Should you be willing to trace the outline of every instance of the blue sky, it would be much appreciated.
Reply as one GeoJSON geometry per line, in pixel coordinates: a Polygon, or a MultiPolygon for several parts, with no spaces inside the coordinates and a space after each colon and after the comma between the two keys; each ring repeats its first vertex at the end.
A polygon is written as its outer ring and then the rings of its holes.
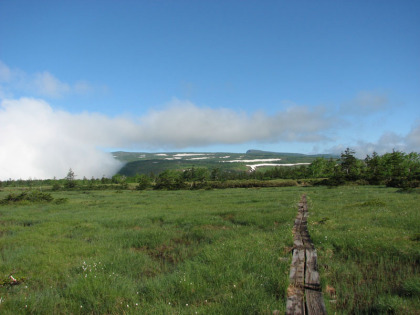
{"type": "MultiPolygon", "coordinates": [[[[420,151],[420,1],[117,1],[20,1],[2,0],[0,4],[0,113],[1,152],[17,151],[28,157],[18,162],[33,165],[24,172],[30,176],[50,176],[51,172],[38,173],[33,170],[43,168],[41,148],[55,148],[54,159],[62,161],[55,172],[69,164],[78,164],[77,156],[88,155],[97,158],[101,151],[123,150],[155,152],[160,151],[212,151],[243,152],[251,148],[283,152],[318,153],[338,153],[351,146],[363,157],[374,150],[381,153],[393,150],[420,151]],[[67,157],[69,146],[78,152],[72,160],[67,157]]],[[[0,159],[9,170],[12,165],[7,153],[1,153],[0,159]]]]}

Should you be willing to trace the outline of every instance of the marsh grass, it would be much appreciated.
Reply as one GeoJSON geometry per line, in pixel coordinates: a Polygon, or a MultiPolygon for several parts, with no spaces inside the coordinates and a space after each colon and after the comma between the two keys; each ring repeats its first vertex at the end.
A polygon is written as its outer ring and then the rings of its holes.
{"type": "Polygon", "coordinates": [[[343,187],[339,189],[320,189],[308,194],[312,211],[310,215],[310,233],[318,252],[321,276],[324,287],[334,288],[334,294],[325,294],[326,305],[330,313],[381,314],[385,313],[406,314],[416,314],[420,308],[420,267],[420,246],[416,237],[420,229],[420,218],[417,194],[398,195],[395,189],[387,189],[376,187],[343,187]],[[319,224],[323,216],[329,217],[323,224],[319,224]]]}
{"type": "MultiPolygon", "coordinates": [[[[27,313],[84,313],[107,314],[136,313],[204,313],[208,314],[225,313],[270,312],[284,309],[290,256],[283,249],[291,244],[291,228],[300,191],[291,189],[282,196],[277,188],[255,189],[180,191],[89,191],[85,192],[73,191],[52,193],[55,199],[66,198],[67,202],[61,203],[2,205],[0,209],[1,249],[0,276],[6,278],[11,274],[15,277],[25,277],[25,281],[18,285],[7,285],[0,287],[1,302],[0,312],[6,314],[27,313]]],[[[0,193],[7,196],[7,190],[0,193]]]]}
{"type": "MultiPolygon", "coordinates": [[[[390,188],[353,186],[329,189],[321,187],[299,187],[180,191],[59,191],[52,193],[54,200],[65,199],[64,203],[8,204],[0,206],[0,278],[7,279],[10,275],[25,280],[18,285],[4,285],[0,287],[0,313],[5,314],[34,313],[53,314],[132,314],[271,314],[274,309],[284,313],[291,255],[292,237],[291,231],[300,197],[304,191],[308,196],[310,216],[309,221],[310,233],[318,252],[318,259],[326,304],[330,313],[415,313],[419,308],[419,219],[417,194],[399,194],[390,188]]],[[[1,199],[14,191],[4,189],[0,194],[1,199]]]]}

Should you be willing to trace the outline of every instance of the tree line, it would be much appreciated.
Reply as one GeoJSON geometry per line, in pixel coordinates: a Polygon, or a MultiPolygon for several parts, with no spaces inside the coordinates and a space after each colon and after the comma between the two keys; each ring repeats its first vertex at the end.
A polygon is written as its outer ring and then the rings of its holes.
{"type": "Polygon", "coordinates": [[[126,189],[134,187],[139,190],[150,189],[168,189],[166,190],[213,188],[271,186],[268,181],[278,179],[289,179],[289,182],[278,183],[279,186],[289,184],[294,185],[303,180],[308,184],[334,186],[350,183],[377,185],[385,185],[389,187],[408,188],[420,187],[420,154],[415,152],[407,153],[399,151],[394,151],[380,155],[375,152],[363,159],[358,159],[354,150],[348,148],[337,158],[317,158],[309,165],[302,165],[290,167],[278,166],[261,170],[249,171],[239,171],[225,170],[215,167],[210,169],[203,167],[193,167],[183,170],[176,170],[168,169],[159,174],[139,175],[129,177],[119,174],[110,177],[77,179],[74,172],[71,168],[66,177],[61,179],[35,180],[37,179],[0,181],[0,187],[13,186],[35,187],[50,186],[52,190],[71,189],[126,189]]]}
{"type": "Polygon", "coordinates": [[[376,185],[384,184],[390,187],[397,187],[401,188],[410,187],[414,188],[420,186],[420,154],[415,152],[407,153],[396,151],[380,155],[375,152],[371,155],[367,155],[364,159],[356,159],[354,150],[347,148],[341,155],[334,167],[332,161],[317,159],[308,167],[308,171],[311,172],[310,176],[317,177],[324,177],[333,184],[341,184],[347,182],[376,185]]]}

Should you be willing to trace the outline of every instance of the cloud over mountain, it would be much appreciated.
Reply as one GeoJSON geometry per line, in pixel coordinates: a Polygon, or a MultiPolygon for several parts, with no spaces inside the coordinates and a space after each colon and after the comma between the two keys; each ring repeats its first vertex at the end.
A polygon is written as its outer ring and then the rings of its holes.
{"type": "Polygon", "coordinates": [[[134,119],[119,117],[113,118],[100,114],[86,112],[75,114],[53,109],[46,101],[30,98],[2,100],[0,108],[0,150],[0,179],[33,177],[38,178],[64,177],[70,166],[81,176],[93,176],[112,175],[121,165],[108,153],[103,152],[100,148],[110,148],[131,147],[140,149],[181,148],[217,144],[234,144],[257,140],[262,141],[313,141],[326,138],[322,133],[332,125],[326,118],[326,113],[322,109],[312,110],[302,107],[292,107],[271,117],[263,113],[246,114],[226,109],[201,108],[188,101],[175,101],[162,110],[150,112],[144,116],[134,119]]]}
{"type": "Polygon", "coordinates": [[[245,113],[222,108],[216,109],[199,107],[190,102],[174,100],[169,106],[162,110],[149,112],[146,116],[140,118],[139,133],[138,141],[147,145],[156,146],[171,146],[177,148],[215,144],[231,144],[244,143],[250,141],[261,141],[265,142],[288,141],[309,142],[327,139],[323,132],[332,126],[333,120],[328,119],[329,115],[323,109],[319,108],[312,110],[306,107],[294,106],[270,116],[258,111],[250,115],[245,113]]]}
{"type": "MultiPolygon", "coordinates": [[[[200,107],[188,101],[174,100],[161,110],[152,110],[140,117],[110,117],[102,114],[85,112],[75,114],[66,111],[53,109],[45,100],[31,98],[3,99],[0,105],[0,179],[15,178],[41,178],[64,177],[70,167],[80,176],[93,177],[109,176],[115,173],[121,166],[109,153],[104,152],[105,148],[109,150],[122,148],[138,150],[181,150],[187,148],[224,144],[241,144],[254,141],[259,143],[296,142],[319,144],[337,143],[337,139],[330,139],[327,135],[335,130],[341,120],[337,114],[332,114],[322,107],[311,108],[303,106],[291,105],[284,110],[270,115],[261,112],[247,113],[224,108],[214,108],[200,107]]],[[[393,149],[407,151],[420,149],[420,124],[416,123],[408,135],[398,135],[392,132],[385,133],[375,142],[359,140],[356,145],[351,145],[361,158],[375,150],[379,153],[389,152],[393,149]]],[[[339,153],[346,148],[341,145],[336,145],[329,151],[339,153]]]]}
{"type": "Polygon", "coordinates": [[[121,166],[110,154],[97,149],[96,144],[88,135],[84,137],[79,127],[89,132],[85,115],[71,115],[65,112],[55,111],[45,102],[40,100],[22,98],[18,100],[6,100],[1,103],[0,110],[0,165],[0,179],[16,178],[52,178],[56,176],[60,178],[64,177],[70,167],[74,169],[78,175],[100,177],[104,175],[111,175],[121,166]]]}

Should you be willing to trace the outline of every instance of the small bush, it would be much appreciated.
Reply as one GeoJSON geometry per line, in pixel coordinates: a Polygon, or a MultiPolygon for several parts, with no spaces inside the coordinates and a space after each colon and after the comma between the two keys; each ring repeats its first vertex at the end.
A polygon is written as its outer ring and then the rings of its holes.
{"type": "Polygon", "coordinates": [[[173,170],[167,170],[161,173],[160,173],[157,179],[155,184],[154,189],[159,190],[173,190],[184,189],[186,186],[181,172],[173,170]]]}
{"type": "Polygon", "coordinates": [[[31,202],[50,202],[54,199],[51,195],[50,193],[47,193],[36,190],[34,190],[27,194],[27,200],[31,202]]]}
{"type": "Polygon", "coordinates": [[[1,203],[4,204],[18,202],[22,201],[26,199],[27,192],[22,192],[22,193],[17,195],[15,194],[10,194],[6,196],[6,197],[1,200],[1,203]]]}
{"type": "Polygon", "coordinates": [[[66,181],[64,185],[64,188],[68,189],[72,189],[76,187],[76,185],[77,185],[75,181],[74,180],[72,181],[66,181]]]}
{"type": "Polygon", "coordinates": [[[52,194],[42,192],[37,190],[34,190],[29,192],[29,193],[25,191],[19,194],[10,194],[0,201],[0,204],[6,204],[22,202],[51,202],[54,198],[50,195],[52,194]]]}
{"type": "Polygon", "coordinates": [[[149,176],[142,174],[141,176],[140,174],[137,180],[138,185],[136,187],[137,190],[144,190],[151,187],[151,180],[149,176]]]}

